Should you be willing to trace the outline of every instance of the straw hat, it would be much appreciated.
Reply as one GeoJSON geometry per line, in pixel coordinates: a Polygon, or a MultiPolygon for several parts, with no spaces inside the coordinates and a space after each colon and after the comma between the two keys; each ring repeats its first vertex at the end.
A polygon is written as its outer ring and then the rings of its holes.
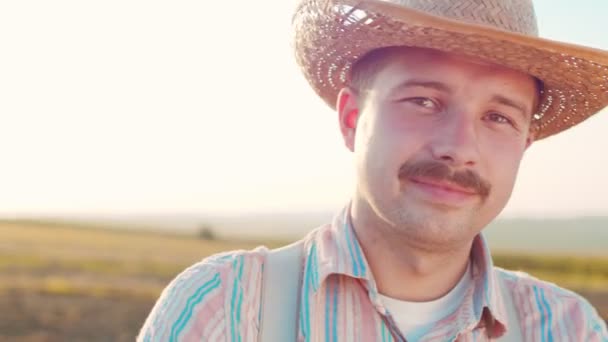
{"type": "Polygon", "coordinates": [[[533,116],[538,131],[536,139],[548,137],[576,125],[608,106],[608,52],[539,38],[532,0],[301,0],[293,17],[296,58],[305,76],[318,95],[334,109],[337,95],[342,87],[348,84],[350,68],[358,58],[375,49],[392,46],[410,46],[431,48],[478,58],[528,73],[544,82],[540,111],[533,116]]]}

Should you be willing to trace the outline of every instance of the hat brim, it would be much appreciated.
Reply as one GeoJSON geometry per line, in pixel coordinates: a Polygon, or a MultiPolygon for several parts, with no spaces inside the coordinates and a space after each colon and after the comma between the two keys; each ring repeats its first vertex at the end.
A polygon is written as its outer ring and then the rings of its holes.
{"type": "Polygon", "coordinates": [[[303,0],[294,16],[296,58],[305,76],[317,94],[334,109],[338,93],[348,82],[350,69],[357,59],[375,49],[393,46],[405,46],[429,48],[477,58],[527,73],[543,81],[544,87],[540,111],[534,116],[537,140],[556,134],[581,122],[608,106],[608,52],[600,50],[506,31],[483,25],[471,24],[432,15],[380,0],[343,0],[337,1],[303,0]]]}

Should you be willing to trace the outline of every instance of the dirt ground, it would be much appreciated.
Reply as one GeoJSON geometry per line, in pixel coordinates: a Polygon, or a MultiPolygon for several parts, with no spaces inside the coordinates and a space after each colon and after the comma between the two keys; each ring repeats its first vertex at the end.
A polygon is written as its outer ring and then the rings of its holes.
{"type": "Polygon", "coordinates": [[[0,341],[23,342],[55,342],[76,341],[99,342],[112,342],[133,341],[142,324],[152,307],[154,300],[138,298],[107,298],[71,295],[51,295],[36,293],[26,293],[18,291],[12,291],[0,296],[0,307],[5,309],[0,310],[0,341]]]}

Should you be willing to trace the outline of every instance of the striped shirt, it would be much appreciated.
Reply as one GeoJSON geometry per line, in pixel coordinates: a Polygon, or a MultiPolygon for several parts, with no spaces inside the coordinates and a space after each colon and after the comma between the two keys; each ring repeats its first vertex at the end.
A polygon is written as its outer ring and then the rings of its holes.
{"type": "MultiPolygon", "coordinates": [[[[536,279],[524,273],[507,271],[494,266],[484,238],[481,234],[474,241],[471,253],[473,284],[467,291],[462,304],[454,313],[436,323],[433,330],[420,341],[486,341],[500,337],[509,327],[506,309],[499,286],[500,277],[511,292],[519,318],[519,324],[525,341],[608,341],[608,332],[604,323],[591,305],[579,295],[550,283],[536,279]]],[[[350,222],[347,207],[332,222],[309,233],[305,238],[298,341],[405,341],[390,313],[383,304],[370,270],[350,222]]],[[[240,250],[213,255],[190,267],[176,277],[162,293],[140,331],[137,341],[257,341],[260,321],[260,300],[264,260],[268,250],[264,246],[248,251],[240,250]]]]}

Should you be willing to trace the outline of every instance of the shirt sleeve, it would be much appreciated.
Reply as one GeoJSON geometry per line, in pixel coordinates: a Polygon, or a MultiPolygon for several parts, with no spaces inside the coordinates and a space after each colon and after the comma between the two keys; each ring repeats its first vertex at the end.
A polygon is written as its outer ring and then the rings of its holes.
{"type": "MultiPolygon", "coordinates": [[[[577,294],[572,294],[568,296],[561,296],[560,300],[555,302],[555,311],[551,313],[556,315],[549,337],[559,341],[608,342],[608,334],[604,321],[588,300],[577,294]]],[[[547,319],[552,320],[553,317],[548,316],[547,319]]]]}
{"type": "Polygon", "coordinates": [[[608,331],[607,326],[605,322],[599,315],[595,309],[586,301],[581,303],[582,307],[584,322],[583,324],[586,326],[585,332],[584,341],[601,342],[608,342],[608,331]]]}
{"type": "Polygon", "coordinates": [[[258,322],[255,307],[259,305],[258,295],[260,278],[261,258],[260,253],[239,251],[214,255],[186,269],[170,282],[161,294],[144,323],[137,337],[137,342],[178,341],[227,341],[233,336],[245,341],[250,340],[257,335],[257,326],[258,322]]]}

